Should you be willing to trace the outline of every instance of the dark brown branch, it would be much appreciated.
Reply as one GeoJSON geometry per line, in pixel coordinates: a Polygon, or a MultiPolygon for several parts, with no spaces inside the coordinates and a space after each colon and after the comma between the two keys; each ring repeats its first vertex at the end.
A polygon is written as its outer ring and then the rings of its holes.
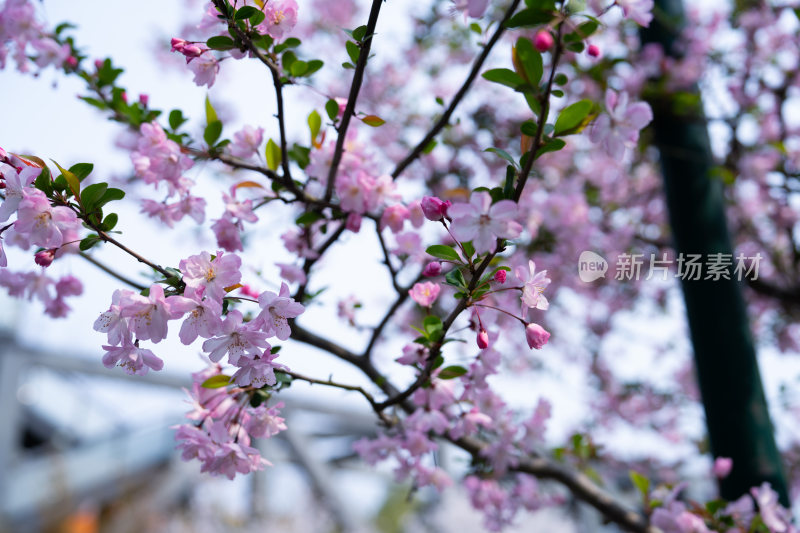
{"type": "Polygon", "coordinates": [[[471,87],[472,83],[478,75],[485,61],[505,30],[505,24],[511,17],[521,1],[515,0],[505,13],[497,29],[474,62],[471,71],[443,114],[426,135],[396,167],[391,175],[395,179],[412,163],[422,154],[425,149],[448,123],[454,111],[471,87]]]}
{"type": "Polygon", "coordinates": [[[360,51],[343,116],[338,129],[338,136],[327,180],[325,200],[329,201],[332,197],[339,165],[343,154],[344,143],[351,118],[354,114],[355,105],[363,80],[365,70],[381,6],[383,0],[373,0],[364,38],[360,45],[360,51]]]}

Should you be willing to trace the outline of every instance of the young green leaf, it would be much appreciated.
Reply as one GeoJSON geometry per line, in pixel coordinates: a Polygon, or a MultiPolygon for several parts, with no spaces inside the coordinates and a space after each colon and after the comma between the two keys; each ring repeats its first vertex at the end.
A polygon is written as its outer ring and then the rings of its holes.
{"type": "Polygon", "coordinates": [[[461,366],[455,365],[446,367],[439,372],[438,377],[439,379],[446,380],[453,379],[464,375],[467,373],[467,369],[461,366]]]}
{"type": "Polygon", "coordinates": [[[386,122],[379,117],[375,115],[368,115],[361,118],[362,122],[372,127],[378,127],[384,124],[386,122]]]}
{"type": "Polygon", "coordinates": [[[543,73],[543,67],[542,56],[533,46],[530,40],[523,37],[519,37],[516,43],[515,52],[520,63],[526,79],[534,87],[538,86],[543,73]]]}
{"type": "Polygon", "coordinates": [[[321,126],[321,117],[318,112],[314,109],[309,115],[307,120],[309,127],[311,135],[311,142],[314,143],[320,130],[321,126]]]}
{"type": "Polygon", "coordinates": [[[213,122],[218,120],[217,114],[213,106],[210,101],[209,97],[207,96],[205,101],[206,123],[209,124],[213,122]]]}
{"type": "Polygon", "coordinates": [[[230,377],[225,375],[220,374],[218,375],[212,376],[205,380],[201,385],[201,387],[211,389],[220,388],[226,386],[230,383],[230,377]]]}
{"type": "Polygon", "coordinates": [[[282,156],[280,148],[272,139],[269,139],[266,148],[265,154],[268,168],[273,171],[276,171],[281,164],[282,160],[282,156]]]}
{"type": "Polygon", "coordinates": [[[222,131],[223,125],[218,119],[209,123],[206,127],[204,131],[204,139],[208,146],[211,147],[216,143],[220,136],[222,131]]]}
{"type": "Polygon", "coordinates": [[[565,135],[575,132],[583,122],[589,115],[593,107],[593,101],[586,99],[574,103],[562,110],[557,119],[555,124],[554,135],[565,135]]]}
{"type": "Polygon", "coordinates": [[[497,69],[492,69],[485,72],[481,75],[488,81],[501,84],[515,89],[525,85],[525,81],[520,76],[510,69],[499,68],[497,69]]]}
{"type": "Polygon", "coordinates": [[[80,181],[76,175],[70,171],[62,167],[55,161],[51,159],[53,162],[59,169],[62,173],[62,175],[66,181],[69,188],[72,193],[76,198],[80,199],[80,181]]]}
{"type": "Polygon", "coordinates": [[[434,257],[441,259],[458,262],[462,262],[456,250],[451,247],[447,245],[431,245],[426,249],[426,253],[434,257]]]}

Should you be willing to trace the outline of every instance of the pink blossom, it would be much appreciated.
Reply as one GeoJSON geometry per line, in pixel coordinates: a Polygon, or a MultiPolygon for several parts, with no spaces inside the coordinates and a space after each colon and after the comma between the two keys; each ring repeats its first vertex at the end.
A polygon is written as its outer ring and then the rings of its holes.
{"type": "Polygon", "coordinates": [[[152,351],[139,348],[137,344],[132,344],[129,339],[120,346],[115,346],[105,345],[101,347],[107,352],[102,359],[103,365],[107,368],[113,368],[120,365],[128,374],[145,375],[149,369],[160,371],[163,367],[163,360],[154,355],[152,351]]]}
{"type": "Polygon", "coordinates": [[[402,231],[405,222],[409,217],[409,212],[407,208],[401,204],[395,204],[397,205],[390,206],[385,209],[381,217],[380,224],[381,230],[387,226],[395,233],[398,233],[402,231]]]}
{"type": "Polygon", "coordinates": [[[650,22],[652,21],[654,4],[653,0],[616,0],[616,4],[622,8],[625,17],[635,21],[638,24],[644,27],[648,27],[650,22]]]}
{"type": "Polygon", "coordinates": [[[206,298],[201,301],[194,300],[195,304],[194,307],[187,310],[188,314],[181,327],[179,334],[179,338],[183,344],[188,345],[195,341],[198,336],[208,339],[214,336],[220,331],[222,324],[222,306],[220,302],[212,298],[206,298]]]}
{"type": "Polygon", "coordinates": [[[20,203],[23,199],[23,191],[28,188],[39,175],[42,169],[35,167],[25,167],[19,173],[12,171],[5,174],[5,188],[3,192],[5,196],[5,200],[0,205],[0,222],[6,221],[12,213],[16,212],[20,203]]]}
{"type": "Polygon", "coordinates": [[[530,348],[535,349],[541,349],[548,341],[550,337],[550,333],[546,331],[543,327],[535,323],[529,323],[526,327],[525,333],[526,335],[526,340],[530,348]]]}
{"type": "Polygon", "coordinates": [[[628,148],[634,148],[639,137],[639,131],[652,121],[653,116],[650,106],[645,102],[637,102],[630,104],[628,95],[625,91],[619,94],[608,88],[605,98],[607,113],[600,115],[595,121],[590,130],[590,138],[592,142],[601,143],[605,152],[614,159],[621,160],[624,156],[628,148]]]}
{"type": "Polygon", "coordinates": [[[419,199],[408,204],[409,219],[411,223],[414,228],[420,228],[424,223],[426,218],[419,199]]]}
{"type": "Polygon", "coordinates": [[[198,86],[206,85],[209,89],[213,86],[220,68],[219,63],[211,54],[203,54],[193,61],[189,63],[188,68],[194,73],[194,83],[198,86]]]}
{"type": "Polygon", "coordinates": [[[509,239],[518,237],[522,230],[522,226],[514,220],[517,214],[517,204],[510,200],[502,200],[492,205],[491,197],[487,191],[472,193],[470,203],[460,203],[452,205],[449,209],[449,213],[453,220],[451,231],[455,238],[463,242],[472,241],[475,248],[479,253],[494,250],[496,238],[509,239]]]}
{"type": "Polygon", "coordinates": [[[287,281],[289,283],[294,283],[305,284],[307,277],[302,267],[296,265],[284,263],[276,263],[276,265],[280,270],[280,277],[287,281]]]}
{"type": "Polygon", "coordinates": [[[354,233],[358,233],[360,230],[362,222],[362,216],[356,213],[351,213],[348,214],[345,225],[346,229],[354,233]]]}
{"type": "Polygon", "coordinates": [[[7,257],[4,250],[2,242],[2,238],[0,236],[0,267],[7,267],[7,257]]]}
{"type": "Polygon", "coordinates": [[[237,284],[241,279],[241,258],[234,254],[226,254],[222,251],[218,251],[216,257],[212,258],[210,253],[205,251],[180,261],[179,267],[183,276],[183,281],[188,289],[196,293],[202,291],[205,296],[221,301],[226,293],[225,288],[237,284]]]}
{"type": "Polygon", "coordinates": [[[182,313],[182,309],[189,299],[179,296],[165,297],[163,287],[158,284],[152,284],[147,297],[135,293],[123,294],[123,298],[120,300],[121,316],[128,319],[131,332],[135,334],[138,339],[145,340],[149,339],[156,344],[167,337],[168,320],[179,317],[182,313]]]}
{"type": "Polygon", "coordinates": [[[714,475],[718,478],[722,479],[728,476],[732,469],[733,463],[731,458],[723,457],[717,457],[714,462],[712,470],[714,475]]]}
{"type": "Polygon", "coordinates": [[[240,358],[237,364],[239,368],[236,373],[232,376],[232,381],[241,386],[247,386],[262,387],[265,385],[273,386],[278,382],[273,370],[289,370],[286,366],[272,361],[278,357],[278,353],[272,354],[267,351],[263,355],[252,357],[254,358],[240,358]]]}
{"type": "Polygon", "coordinates": [[[259,25],[259,29],[267,33],[276,40],[280,40],[289,32],[293,29],[297,22],[297,16],[298,6],[295,0],[273,0],[267,3],[265,10],[266,20],[259,25]]]}
{"type": "Polygon", "coordinates": [[[403,346],[403,356],[395,360],[401,364],[408,365],[421,364],[426,360],[429,354],[428,348],[416,343],[411,343],[403,346]]]}
{"type": "Polygon", "coordinates": [[[247,424],[247,428],[250,435],[256,438],[269,438],[287,429],[284,418],[280,417],[280,413],[279,409],[284,406],[283,402],[279,402],[274,406],[270,408],[263,404],[256,408],[251,410],[247,424]]]}
{"type": "Polygon", "coordinates": [[[211,227],[216,237],[218,246],[228,252],[243,251],[240,233],[241,229],[241,223],[234,223],[229,216],[224,216],[214,222],[211,227]]]}
{"type": "Polygon", "coordinates": [[[148,184],[157,185],[163,183],[167,186],[169,195],[180,194],[186,194],[194,183],[181,174],[193,166],[193,160],[182,153],[178,144],[167,138],[166,133],[156,122],[142,124],[136,150],[132,152],[131,157],[136,175],[148,184]]]}
{"type": "Polygon", "coordinates": [[[19,203],[18,218],[14,226],[16,231],[29,237],[32,243],[47,248],[57,248],[63,244],[63,231],[77,229],[78,221],[74,212],[67,207],[52,207],[49,200],[44,193],[36,189],[24,189],[23,198],[19,203]]]}
{"type": "Polygon", "coordinates": [[[535,268],[535,263],[529,260],[529,268],[527,272],[524,267],[520,266],[515,269],[515,275],[519,281],[523,282],[521,299],[523,306],[523,315],[527,307],[533,309],[548,310],[549,303],[543,293],[551,281],[547,276],[546,270],[536,273],[535,268]]]}
{"type": "Polygon", "coordinates": [[[246,124],[241,130],[233,134],[233,142],[228,147],[229,152],[235,157],[243,159],[248,159],[252,157],[258,152],[263,139],[263,128],[259,127],[255,128],[246,124]]]}
{"type": "Polygon", "coordinates": [[[103,332],[108,334],[108,342],[113,345],[120,345],[130,336],[128,322],[126,318],[122,316],[122,307],[124,302],[127,302],[134,293],[128,290],[115,290],[112,296],[112,302],[110,308],[99,316],[94,323],[93,327],[96,331],[103,332]]]}
{"type": "Polygon", "coordinates": [[[438,297],[441,289],[440,285],[432,282],[421,282],[416,284],[409,290],[409,294],[416,303],[423,307],[430,307],[438,297]]]}
{"type": "Polygon", "coordinates": [[[288,324],[288,318],[294,318],[303,313],[305,309],[303,305],[291,298],[288,286],[282,282],[279,294],[276,294],[270,291],[266,291],[260,295],[258,299],[259,305],[262,309],[259,318],[262,319],[268,334],[277,336],[281,340],[287,340],[291,334],[291,330],[288,324]]]}
{"type": "Polygon", "coordinates": [[[392,250],[395,255],[402,256],[412,256],[420,252],[422,243],[420,235],[414,232],[407,232],[396,235],[397,246],[392,250]]]}
{"type": "Polygon", "coordinates": [[[243,324],[243,318],[241,312],[233,310],[229,312],[219,331],[220,335],[204,342],[202,346],[203,351],[208,352],[209,359],[214,362],[219,362],[224,355],[228,353],[228,361],[235,366],[241,357],[248,357],[252,358],[261,355],[265,349],[269,351],[269,345],[264,332],[256,329],[249,324],[243,324]]]}
{"type": "Polygon", "coordinates": [[[478,18],[482,16],[488,7],[489,0],[453,0],[454,4],[453,9],[465,12],[465,18],[468,16],[474,18],[478,18]]]}

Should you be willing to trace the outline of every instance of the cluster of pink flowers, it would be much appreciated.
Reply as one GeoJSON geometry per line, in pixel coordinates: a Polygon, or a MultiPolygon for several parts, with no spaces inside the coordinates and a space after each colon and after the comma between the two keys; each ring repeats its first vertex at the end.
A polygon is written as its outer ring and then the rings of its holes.
{"type": "Polygon", "coordinates": [[[6,269],[8,263],[4,246],[5,242],[27,251],[33,245],[44,249],[34,254],[34,262],[43,267],[49,266],[55,258],[73,251],[73,244],[77,239],[80,224],[74,211],[64,206],[52,206],[45,194],[31,185],[42,172],[42,168],[30,164],[0,148],[0,186],[5,198],[0,205],[0,285],[6,288],[12,296],[39,299],[44,305],[46,314],[54,318],[65,317],[70,308],[66,303],[65,298],[80,295],[83,290],[81,282],[72,276],[65,276],[57,280],[46,275],[43,271],[15,272],[6,269]],[[17,219],[13,222],[7,222],[15,213],[17,219]]]}
{"type": "Polygon", "coordinates": [[[258,217],[253,211],[253,203],[251,199],[239,200],[235,197],[239,188],[235,185],[230,188],[230,194],[223,193],[223,200],[225,204],[225,210],[220,218],[215,220],[211,227],[215,234],[218,246],[227,251],[233,252],[243,250],[241,238],[241,233],[244,229],[244,222],[248,222],[253,223],[258,221],[258,217]]]}
{"type": "Polygon", "coordinates": [[[281,402],[270,408],[263,403],[257,407],[250,406],[250,393],[240,388],[229,389],[224,387],[208,388],[202,385],[209,379],[222,376],[219,365],[212,365],[203,371],[192,374],[193,384],[189,394],[193,408],[186,416],[194,423],[177,426],[176,438],[184,460],[198,459],[202,463],[201,470],[215,476],[223,475],[232,480],[237,473],[246,474],[271,464],[251,445],[252,438],[269,438],[286,429],[285,421],[280,415],[281,402]]]}
{"type": "Polygon", "coordinates": [[[151,217],[157,218],[170,228],[187,215],[200,224],[204,221],[206,203],[204,199],[190,194],[195,181],[184,176],[184,172],[193,167],[194,161],[182,152],[179,145],[167,137],[166,132],[155,122],[142,124],[136,150],[132,152],[131,157],[136,175],[146,183],[157,188],[162,184],[166,186],[168,198],[178,195],[178,200],[171,202],[166,200],[162,202],[146,199],[142,200],[142,212],[151,217]]]}
{"type": "Polygon", "coordinates": [[[14,60],[20,72],[26,72],[30,69],[31,57],[39,70],[51,65],[58,68],[71,59],[71,50],[69,44],[60,44],[50,36],[46,34],[44,27],[36,18],[36,8],[30,0],[5,0],[0,7],[0,71],[6,67],[9,53],[14,60]]]}

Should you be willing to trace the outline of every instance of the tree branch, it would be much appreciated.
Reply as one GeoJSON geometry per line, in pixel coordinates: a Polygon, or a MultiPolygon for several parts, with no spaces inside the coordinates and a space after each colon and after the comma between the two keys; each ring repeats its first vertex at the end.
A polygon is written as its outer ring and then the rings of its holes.
{"type": "Polygon", "coordinates": [[[345,109],[338,130],[338,135],[332,160],[327,179],[325,200],[329,201],[332,197],[339,165],[343,154],[344,144],[351,117],[354,113],[355,104],[363,81],[364,73],[376,27],[378,17],[383,0],[373,0],[364,38],[361,47],[345,109]]]}
{"type": "Polygon", "coordinates": [[[509,8],[505,13],[497,29],[473,64],[471,71],[444,113],[427,134],[395,168],[391,175],[395,179],[413,162],[419,157],[434,138],[443,128],[447,126],[454,111],[469,90],[473,82],[479,73],[485,61],[493,48],[505,31],[505,24],[511,17],[521,1],[514,0],[509,8]]]}
{"type": "Polygon", "coordinates": [[[140,291],[145,290],[145,286],[133,281],[126,277],[118,273],[106,265],[102,263],[90,255],[83,252],[79,252],[79,256],[83,258],[116,279],[140,291]]]}

